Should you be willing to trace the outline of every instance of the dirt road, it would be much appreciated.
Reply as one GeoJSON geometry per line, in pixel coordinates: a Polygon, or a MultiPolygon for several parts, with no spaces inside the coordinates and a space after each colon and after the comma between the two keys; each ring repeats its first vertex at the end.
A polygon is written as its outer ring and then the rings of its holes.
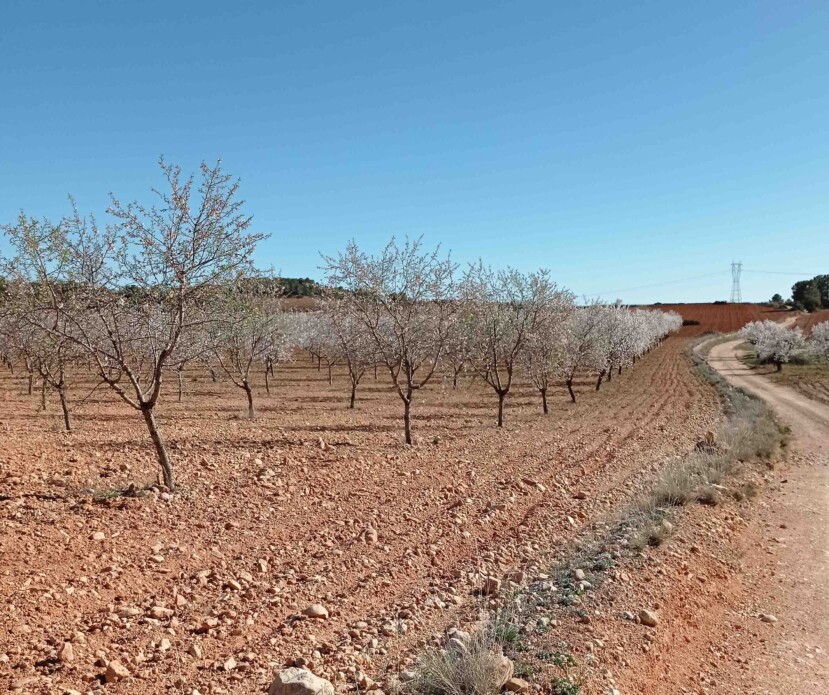
{"type": "Polygon", "coordinates": [[[730,653],[739,653],[742,659],[723,666],[717,674],[717,692],[785,695],[797,693],[829,693],[829,538],[829,408],[755,374],[739,360],[736,349],[741,340],[715,346],[709,356],[709,363],[734,385],[752,391],[772,406],[781,421],[790,426],[794,437],[792,462],[779,479],[780,486],[768,499],[753,523],[758,541],[745,549],[746,584],[744,603],[731,617],[736,625],[743,616],[763,614],[774,616],[772,636],[760,639],[750,630],[734,630],[726,637],[730,653]]]}

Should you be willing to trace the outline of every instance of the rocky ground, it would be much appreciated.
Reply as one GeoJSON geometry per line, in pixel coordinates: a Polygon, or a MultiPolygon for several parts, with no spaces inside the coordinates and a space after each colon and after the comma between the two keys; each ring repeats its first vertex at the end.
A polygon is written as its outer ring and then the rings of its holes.
{"type": "MultiPolygon", "coordinates": [[[[283,368],[272,398],[259,394],[260,417],[251,422],[242,418],[244,394],[226,383],[214,385],[203,375],[190,375],[182,404],[169,392],[160,417],[176,461],[180,490],[173,498],[157,490],[140,497],[119,497],[117,491],[151,482],[156,473],[142,423],[103,392],[97,392],[76,411],[77,432],[62,434],[57,404],[41,414],[21,379],[2,374],[0,492],[3,626],[0,630],[0,682],[18,692],[196,693],[263,693],[279,668],[299,664],[330,680],[337,689],[385,685],[391,676],[407,669],[424,644],[474,613],[485,576],[528,582],[543,579],[551,563],[586,528],[635,496],[672,457],[685,454],[722,415],[714,390],[691,373],[681,338],[671,339],[596,394],[585,381],[576,405],[557,392],[549,417],[542,416],[537,395],[524,386],[510,398],[505,431],[494,428],[495,397],[481,385],[437,383],[420,394],[414,410],[418,447],[401,445],[400,404],[385,382],[366,377],[357,411],[348,411],[345,379],[337,375],[333,386],[304,359],[283,368]]],[[[658,557],[639,581],[618,580],[653,592],[619,601],[619,610],[660,609],[660,583],[667,580],[658,557]]],[[[613,656],[614,672],[630,660],[629,644],[596,634],[604,629],[598,620],[576,625],[613,656]]],[[[712,591],[729,561],[724,556],[703,570],[712,591]]],[[[642,626],[614,619],[613,629],[646,640],[642,626]]],[[[704,518],[703,528],[724,546],[723,528],[704,518]]],[[[697,590],[693,600],[707,602],[697,590]]]]}

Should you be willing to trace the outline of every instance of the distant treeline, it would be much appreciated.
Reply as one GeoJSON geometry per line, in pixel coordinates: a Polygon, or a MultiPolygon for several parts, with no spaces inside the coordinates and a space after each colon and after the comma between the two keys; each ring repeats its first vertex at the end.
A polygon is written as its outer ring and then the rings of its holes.
{"type": "MultiPolygon", "coordinates": [[[[293,298],[322,296],[324,288],[317,282],[309,278],[280,278],[259,277],[255,278],[247,278],[241,281],[245,288],[255,294],[278,296],[293,298]]],[[[158,295],[164,293],[164,288],[157,287],[150,290],[132,285],[124,285],[117,293],[128,299],[135,300],[146,298],[151,295],[158,295]]],[[[57,283],[69,297],[78,286],[72,283],[57,283]]],[[[0,299],[5,294],[6,280],[0,275],[0,299]]]]}
{"type": "Polygon", "coordinates": [[[813,279],[796,282],[792,287],[792,303],[794,308],[811,312],[823,309],[829,309],[829,274],[816,275],[813,279]]]}

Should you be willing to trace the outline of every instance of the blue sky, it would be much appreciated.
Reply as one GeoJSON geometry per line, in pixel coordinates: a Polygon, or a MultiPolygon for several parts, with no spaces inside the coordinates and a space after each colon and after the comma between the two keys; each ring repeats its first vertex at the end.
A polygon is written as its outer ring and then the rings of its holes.
{"type": "MultiPolygon", "coordinates": [[[[155,162],[160,154],[188,169],[218,157],[239,178],[256,230],[272,234],[259,250],[259,262],[292,276],[320,277],[318,252],[333,253],[353,237],[368,249],[377,249],[392,235],[424,236],[427,244],[440,243],[463,263],[481,256],[491,264],[550,268],[560,283],[579,293],[629,301],[710,301],[729,297],[732,258],[755,270],[806,273],[829,271],[829,3],[792,0],[763,2],[349,2],[49,2],[6,0],[0,6],[0,222],[11,222],[21,208],[35,216],[61,216],[70,192],[83,210],[102,212],[111,190],[123,199],[147,199],[149,187],[161,182],[155,162]]],[[[789,289],[796,276],[744,273],[743,298],[756,301],[789,289]]]]}

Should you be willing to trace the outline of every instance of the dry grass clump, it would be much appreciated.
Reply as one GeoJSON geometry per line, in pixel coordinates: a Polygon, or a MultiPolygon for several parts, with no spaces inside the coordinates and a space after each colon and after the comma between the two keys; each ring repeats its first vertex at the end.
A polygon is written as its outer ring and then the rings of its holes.
{"type": "Polygon", "coordinates": [[[416,678],[408,684],[407,691],[422,695],[497,695],[506,681],[512,676],[512,662],[503,655],[492,630],[481,629],[471,634],[460,644],[456,643],[443,649],[430,649],[421,656],[416,671],[416,678]]]}

